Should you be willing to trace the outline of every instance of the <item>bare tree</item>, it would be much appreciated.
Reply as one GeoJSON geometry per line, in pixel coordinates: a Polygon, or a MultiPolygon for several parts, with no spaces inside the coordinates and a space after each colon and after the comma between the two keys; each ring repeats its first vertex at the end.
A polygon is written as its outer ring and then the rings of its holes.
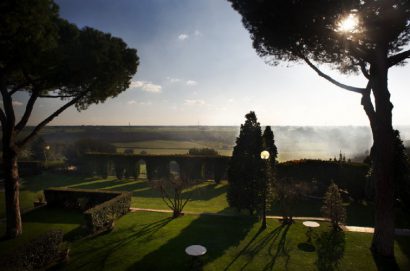
{"type": "Polygon", "coordinates": [[[152,187],[160,192],[162,199],[165,203],[173,212],[172,218],[176,218],[183,215],[182,211],[186,205],[192,198],[192,191],[185,191],[190,188],[195,184],[189,177],[176,174],[169,174],[168,178],[163,178],[159,180],[154,180],[150,181],[152,187]]]}

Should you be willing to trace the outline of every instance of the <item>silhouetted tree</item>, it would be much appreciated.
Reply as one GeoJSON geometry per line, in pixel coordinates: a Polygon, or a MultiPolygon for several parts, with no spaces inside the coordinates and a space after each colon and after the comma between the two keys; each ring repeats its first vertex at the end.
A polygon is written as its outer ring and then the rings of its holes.
{"type": "Polygon", "coordinates": [[[261,179],[261,184],[262,204],[258,207],[262,212],[262,228],[266,228],[266,211],[270,206],[273,200],[273,188],[275,180],[275,166],[277,155],[277,148],[275,144],[273,131],[272,131],[270,126],[266,126],[262,136],[262,140],[263,150],[269,151],[269,158],[265,161],[261,161],[265,164],[262,167],[262,173],[263,175],[261,179]]]}
{"type": "Polygon", "coordinates": [[[325,193],[323,205],[321,209],[323,216],[330,219],[332,226],[334,230],[339,230],[340,228],[339,224],[345,222],[346,218],[346,210],[343,204],[342,198],[337,185],[333,181],[329,186],[327,192],[325,193]]]}
{"type": "Polygon", "coordinates": [[[286,0],[270,1],[238,0],[228,0],[241,15],[244,26],[250,32],[254,47],[259,55],[265,58],[268,63],[274,65],[282,61],[304,61],[320,76],[337,86],[361,95],[361,102],[369,120],[373,136],[373,162],[376,181],[376,191],[375,232],[373,236],[372,247],[374,253],[388,257],[394,256],[394,162],[394,135],[392,125],[392,106],[388,85],[388,71],[392,67],[404,64],[405,60],[410,57],[410,51],[407,46],[410,39],[410,0],[392,0],[388,1],[368,0],[331,1],[325,0],[309,1],[305,0],[291,1],[286,0]],[[327,64],[343,73],[356,73],[360,71],[368,82],[366,87],[356,87],[343,84],[321,71],[312,61],[321,64],[327,64]],[[374,98],[374,105],[371,97],[372,93],[374,98]]]}
{"type": "Polygon", "coordinates": [[[259,206],[261,199],[260,187],[261,171],[261,161],[260,154],[262,150],[262,134],[260,125],[254,112],[251,112],[245,115],[246,119],[245,123],[241,125],[240,133],[236,140],[236,142],[230,162],[228,172],[228,178],[229,184],[227,194],[228,203],[231,207],[235,207],[239,209],[247,209],[252,214],[259,206]]]}
{"type": "Polygon", "coordinates": [[[209,148],[190,148],[188,152],[189,155],[217,155],[219,154],[215,149],[209,148]]]}
{"type": "Polygon", "coordinates": [[[107,98],[116,96],[128,88],[130,80],[135,73],[138,63],[138,58],[134,49],[130,49],[121,39],[88,27],[81,29],[59,17],[57,5],[51,0],[40,0],[36,1],[22,0],[5,0],[0,3],[0,89],[3,105],[0,109],[0,120],[2,128],[3,168],[5,177],[6,227],[6,236],[13,237],[20,235],[22,231],[19,203],[19,176],[17,162],[17,157],[19,150],[35,137],[38,132],[67,108],[74,105],[79,111],[87,109],[89,105],[104,102],[107,98]],[[29,120],[36,102],[41,99],[51,99],[65,101],[63,105],[25,133],[21,133],[26,126],[29,120]],[[21,119],[17,120],[13,105],[16,94],[22,92],[28,93],[28,99],[21,119]]]}
{"type": "Polygon", "coordinates": [[[150,182],[152,187],[160,192],[162,198],[165,203],[173,212],[172,218],[176,218],[182,215],[182,212],[187,203],[189,202],[192,196],[193,191],[188,192],[183,194],[185,190],[192,187],[195,183],[187,176],[183,175],[179,175],[169,174],[168,178],[157,180],[151,180],[150,182]]]}

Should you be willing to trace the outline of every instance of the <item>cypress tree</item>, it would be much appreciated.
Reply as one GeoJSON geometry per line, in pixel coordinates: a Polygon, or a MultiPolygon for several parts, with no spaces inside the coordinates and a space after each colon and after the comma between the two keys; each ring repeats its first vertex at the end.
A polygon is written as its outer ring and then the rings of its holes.
{"type": "Polygon", "coordinates": [[[246,209],[252,214],[258,207],[260,199],[260,192],[258,188],[261,176],[261,161],[260,154],[262,150],[262,135],[261,128],[255,113],[252,111],[245,115],[246,120],[244,124],[241,124],[240,133],[236,140],[236,145],[234,148],[228,171],[228,177],[229,185],[227,195],[228,202],[231,207],[235,207],[239,210],[246,209]]]}

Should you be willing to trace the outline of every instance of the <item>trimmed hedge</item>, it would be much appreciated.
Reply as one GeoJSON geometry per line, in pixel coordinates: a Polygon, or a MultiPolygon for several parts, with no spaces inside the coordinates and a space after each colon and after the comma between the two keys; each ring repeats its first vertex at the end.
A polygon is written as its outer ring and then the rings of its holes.
{"type": "Polygon", "coordinates": [[[44,190],[44,194],[48,206],[55,207],[59,207],[79,210],[84,211],[85,227],[89,233],[94,233],[111,227],[113,220],[118,218],[124,215],[128,212],[131,205],[131,200],[132,194],[128,192],[120,192],[96,190],[62,188],[56,188],[54,189],[48,189],[44,190]]]}
{"type": "Polygon", "coordinates": [[[51,230],[39,236],[23,246],[18,248],[1,261],[1,269],[13,271],[32,270],[42,269],[52,263],[57,262],[63,259],[66,253],[62,247],[64,234],[62,230],[51,230]]]}
{"type": "Polygon", "coordinates": [[[118,218],[124,215],[128,212],[131,205],[131,193],[121,193],[121,194],[110,200],[96,206],[84,212],[85,220],[85,224],[88,231],[92,233],[100,231],[111,227],[113,220],[118,218]]]}
{"type": "Polygon", "coordinates": [[[315,180],[318,187],[317,196],[321,196],[324,194],[332,180],[342,189],[347,190],[352,197],[357,200],[365,198],[365,192],[366,178],[369,168],[368,164],[332,161],[314,160],[305,159],[303,160],[298,160],[281,163],[276,166],[278,177],[289,177],[308,182],[315,180]]]}

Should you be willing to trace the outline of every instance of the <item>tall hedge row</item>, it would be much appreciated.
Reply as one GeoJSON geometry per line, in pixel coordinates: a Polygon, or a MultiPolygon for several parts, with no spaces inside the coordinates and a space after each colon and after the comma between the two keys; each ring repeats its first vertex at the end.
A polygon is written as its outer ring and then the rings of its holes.
{"type": "Polygon", "coordinates": [[[361,199],[365,197],[366,178],[369,168],[368,164],[358,163],[353,163],[334,161],[310,160],[298,160],[294,161],[290,161],[278,164],[277,167],[277,177],[288,177],[300,180],[302,181],[313,182],[317,185],[318,190],[316,192],[318,196],[322,196],[332,180],[342,189],[347,190],[352,197],[356,199],[361,199]]]}

